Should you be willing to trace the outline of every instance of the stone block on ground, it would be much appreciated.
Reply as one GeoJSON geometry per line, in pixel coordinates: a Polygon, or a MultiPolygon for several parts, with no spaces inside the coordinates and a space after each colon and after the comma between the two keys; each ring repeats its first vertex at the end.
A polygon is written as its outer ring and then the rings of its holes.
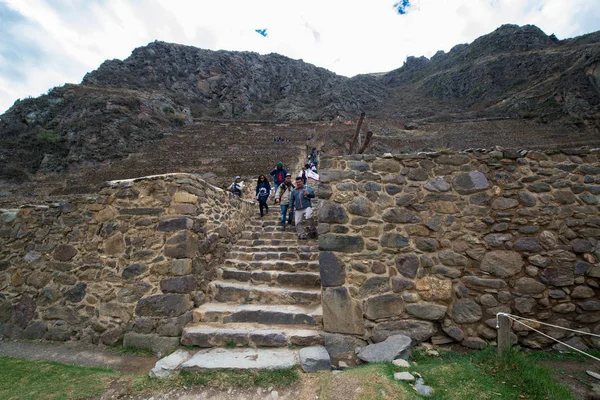
{"type": "Polygon", "coordinates": [[[414,382],[415,380],[415,378],[411,373],[407,372],[396,372],[398,373],[394,373],[393,378],[394,376],[394,380],[401,381],[410,382],[414,382]]]}
{"type": "Polygon", "coordinates": [[[190,352],[183,350],[177,350],[172,354],[157,361],[153,369],[149,372],[149,376],[153,378],[166,378],[174,374],[178,367],[183,363],[191,358],[193,356],[190,352]]]}
{"type": "Polygon", "coordinates": [[[187,371],[192,371],[213,369],[248,370],[267,370],[290,369],[294,367],[298,364],[298,352],[287,349],[235,349],[213,348],[199,351],[190,359],[181,365],[181,369],[187,371]]]}
{"type": "Polygon", "coordinates": [[[132,332],[127,332],[123,338],[123,347],[129,347],[150,350],[156,354],[162,354],[175,349],[179,346],[179,337],[163,337],[153,334],[143,334],[132,332]]]}
{"type": "Polygon", "coordinates": [[[390,362],[400,355],[405,350],[409,347],[412,341],[411,338],[405,335],[395,335],[388,337],[385,341],[378,343],[369,345],[362,348],[357,352],[358,357],[365,362],[390,362]]]}
{"type": "Polygon", "coordinates": [[[331,370],[331,360],[329,354],[324,346],[312,346],[300,349],[299,354],[300,364],[304,372],[315,372],[321,370],[331,370]]]}
{"type": "Polygon", "coordinates": [[[337,368],[342,368],[359,365],[361,361],[356,354],[356,350],[367,345],[365,341],[356,337],[349,335],[323,333],[324,340],[324,344],[330,356],[332,365],[337,368]]]}

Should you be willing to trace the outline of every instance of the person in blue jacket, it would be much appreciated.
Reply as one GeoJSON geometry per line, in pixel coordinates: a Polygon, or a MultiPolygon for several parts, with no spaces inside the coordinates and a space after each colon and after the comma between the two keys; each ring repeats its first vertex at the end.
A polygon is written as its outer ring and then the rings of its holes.
{"type": "Polygon", "coordinates": [[[263,174],[258,177],[256,188],[256,198],[259,202],[260,216],[262,217],[264,216],[263,209],[266,209],[266,212],[268,215],[269,209],[267,202],[269,196],[271,192],[271,187],[269,182],[263,174]]]}
{"type": "Polygon", "coordinates": [[[309,230],[314,232],[314,228],[312,225],[312,218],[313,212],[312,210],[311,199],[315,197],[313,189],[304,185],[304,182],[301,176],[296,177],[296,189],[293,190],[291,195],[290,206],[295,209],[294,215],[296,228],[299,240],[305,240],[307,237],[304,231],[303,220],[309,220],[309,230]]]}
{"type": "Polygon", "coordinates": [[[275,192],[276,192],[280,184],[284,182],[287,171],[283,166],[283,162],[278,162],[276,168],[273,169],[270,173],[271,176],[273,176],[274,184],[274,188],[275,192]]]}

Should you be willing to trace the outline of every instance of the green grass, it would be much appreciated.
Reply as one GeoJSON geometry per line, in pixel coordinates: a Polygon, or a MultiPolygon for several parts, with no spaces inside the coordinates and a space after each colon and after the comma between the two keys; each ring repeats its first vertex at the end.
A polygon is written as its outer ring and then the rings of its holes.
{"type": "Polygon", "coordinates": [[[204,386],[220,388],[241,387],[281,387],[290,385],[299,381],[300,377],[297,369],[289,369],[268,371],[270,370],[248,371],[224,370],[213,370],[201,372],[183,372],[170,378],[164,379],[154,379],[147,376],[138,376],[131,386],[132,392],[145,393],[156,393],[165,392],[178,387],[204,386]]]}
{"type": "Polygon", "coordinates": [[[41,399],[73,399],[86,398],[102,394],[108,387],[110,381],[118,377],[118,373],[104,368],[78,367],[49,362],[29,361],[5,357],[0,357],[0,398],[4,400],[41,399]]]}
{"type": "Polygon", "coordinates": [[[152,350],[133,347],[124,347],[121,345],[118,345],[114,346],[108,346],[108,349],[118,354],[123,355],[130,354],[128,355],[145,356],[153,356],[154,354],[152,350]]]}
{"type": "Polygon", "coordinates": [[[569,388],[552,381],[552,370],[539,364],[540,358],[556,359],[560,356],[540,355],[540,352],[525,353],[514,351],[501,358],[497,356],[496,349],[491,347],[481,351],[463,354],[453,353],[442,353],[440,357],[431,357],[415,352],[416,365],[409,370],[421,373],[426,384],[433,387],[435,391],[431,399],[457,399],[524,398],[533,399],[572,400],[569,388]]]}

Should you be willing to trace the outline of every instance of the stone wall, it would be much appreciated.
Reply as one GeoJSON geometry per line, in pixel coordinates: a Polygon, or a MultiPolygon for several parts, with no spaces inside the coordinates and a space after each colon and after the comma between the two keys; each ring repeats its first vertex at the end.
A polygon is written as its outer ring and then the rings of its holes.
{"type": "Polygon", "coordinates": [[[252,205],[189,174],[170,174],[104,184],[98,195],[79,199],[67,204],[52,204],[45,206],[24,206],[17,210],[0,210],[0,336],[15,338],[62,340],[74,339],[115,344],[124,339],[140,347],[161,348],[177,342],[182,326],[191,320],[191,308],[203,302],[208,283],[215,277],[215,266],[222,261],[232,239],[240,232],[253,209],[252,205]]]}
{"type": "MultiPolygon", "coordinates": [[[[496,339],[496,312],[508,312],[561,326],[600,332],[600,219],[598,203],[600,192],[600,152],[592,150],[576,150],[557,152],[497,151],[485,152],[371,156],[365,155],[323,158],[318,197],[322,199],[318,213],[320,257],[323,297],[324,327],[326,331],[363,336],[378,342],[395,333],[407,334],[417,341],[432,340],[437,343],[459,342],[468,347],[479,348],[496,339]]],[[[513,331],[522,345],[543,348],[553,342],[523,326],[515,325],[513,331]]],[[[567,339],[576,345],[600,347],[599,342],[570,338],[566,331],[536,326],[554,337],[567,339]]]]}

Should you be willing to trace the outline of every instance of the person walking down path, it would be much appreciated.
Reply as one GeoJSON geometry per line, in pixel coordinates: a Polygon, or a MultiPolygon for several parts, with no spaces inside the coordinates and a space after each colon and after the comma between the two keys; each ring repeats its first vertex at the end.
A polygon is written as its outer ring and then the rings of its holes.
{"type": "Polygon", "coordinates": [[[295,188],[291,178],[291,174],[287,173],[284,182],[280,185],[275,194],[275,203],[280,205],[281,216],[280,225],[285,226],[286,221],[286,217],[289,213],[288,224],[292,225],[293,208],[290,207],[290,204],[292,192],[295,188]]]}
{"type": "Polygon", "coordinates": [[[241,176],[236,176],[233,183],[228,187],[228,191],[229,191],[234,194],[241,198],[244,184],[241,180],[241,176]]]}
{"type": "Polygon", "coordinates": [[[262,217],[264,216],[263,209],[266,209],[266,212],[268,215],[269,209],[267,201],[271,193],[271,187],[269,182],[263,174],[258,177],[256,188],[256,198],[259,202],[260,216],[262,217]]]}
{"type": "Polygon", "coordinates": [[[282,162],[278,162],[276,166],[270,173],[271,176],[273,176],[274,184],[274,188],[275,192],[276,192],[279,186],[285,179],[286,173],[287,175],[287,170],[283,167],[283,163],[282,162]]]}
{"type": "Polygon", "coordinates": [[[295,214],[294,212],[296,229],[298,235],[298,239],[303,240],[308,239],[304,231],[304,220],[309,220],[309,231],[314,231],[313,222],[312,218],[313,214],[311,203],[311,199],[315,197],[314,191],[309,187],[304,185],[303,179],[300,176],[295,179],[296,185],[296,189],[292,191],[291,206],[295,208],[295,214]]]}

